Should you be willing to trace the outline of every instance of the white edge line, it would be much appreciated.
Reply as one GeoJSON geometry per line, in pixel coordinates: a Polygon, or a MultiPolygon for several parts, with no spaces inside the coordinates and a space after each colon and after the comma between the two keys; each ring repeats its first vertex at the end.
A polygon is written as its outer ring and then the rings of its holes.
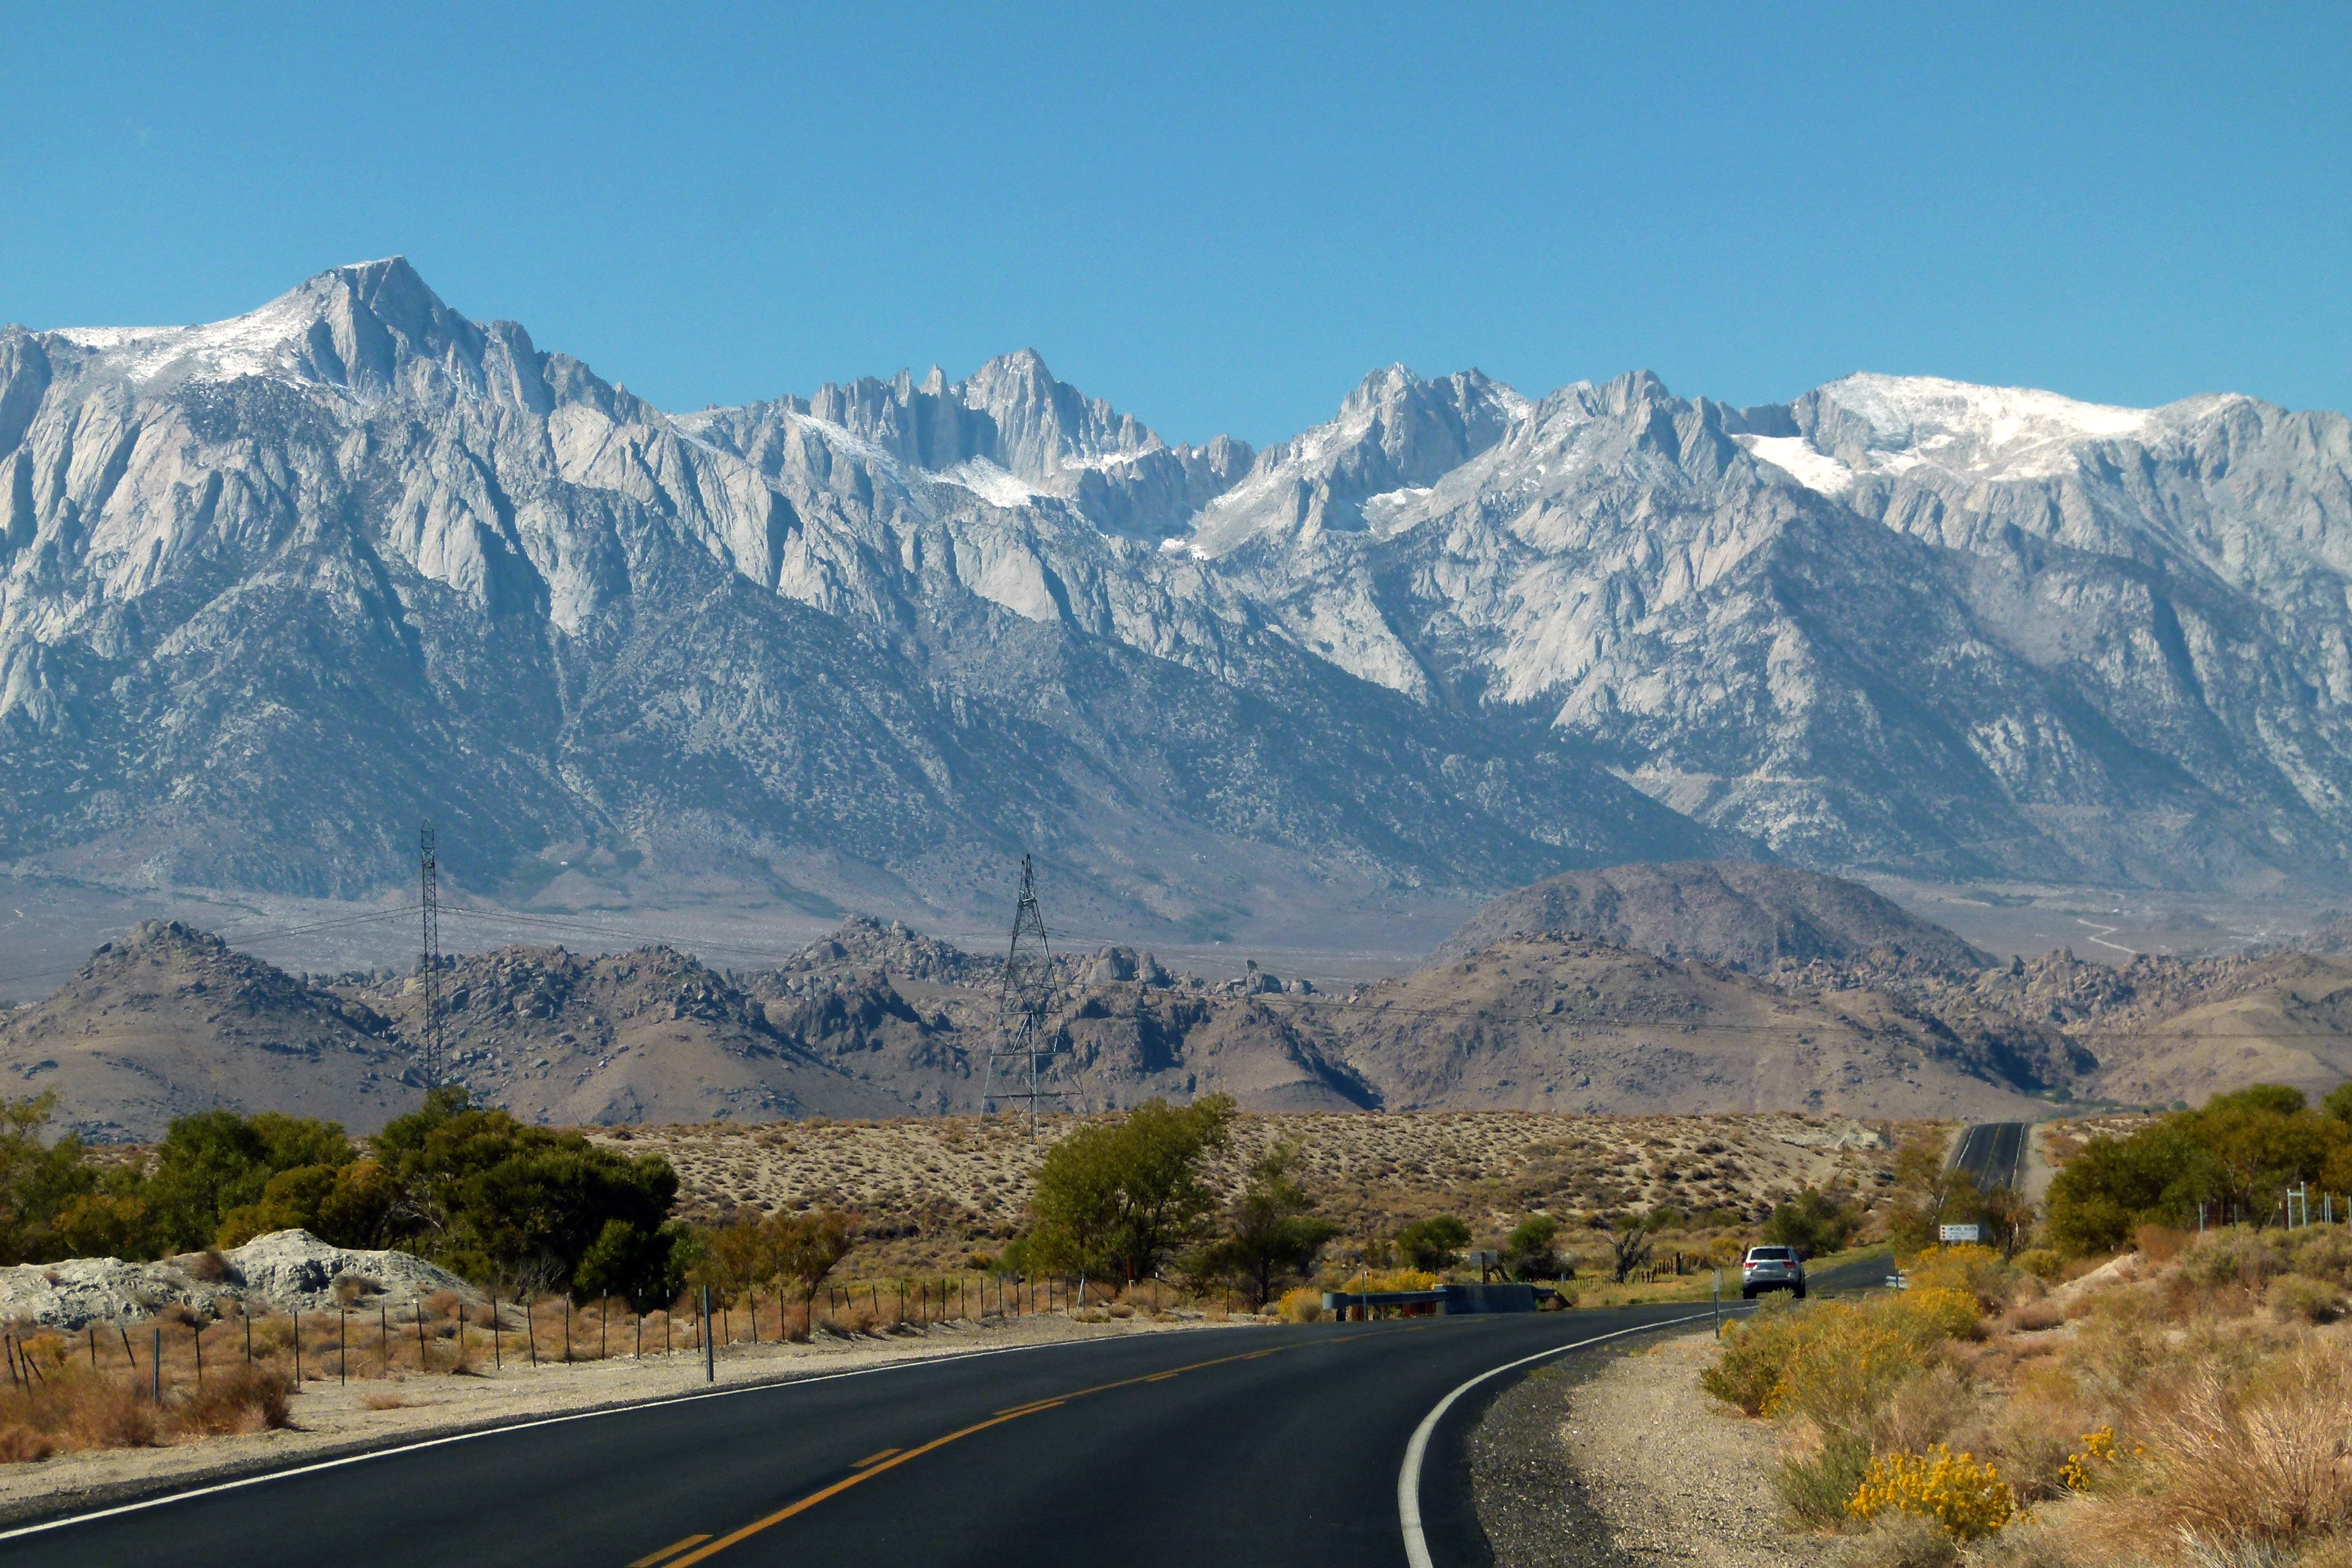
{"type": "Polygon", "coordinates": [[[1409,1441],[1398,1482],[1398,1507],[1407,1560],[1412,1568],[1434,1568],[1426,1542],[1419,1500],[1422,1469],[1428,1444],[1444,1415],[1466,1393],[1482,1383],[1517,1367],[1614,1339],[1712,1318],[1712,1311],[1643,1324],[1559,1346],[1509,1362],[1476,1374],[1451,1391],[1423,1417],[1409,1441]]]}
{"type": "Polygon", "coordinates": [[[1060,1349],[1108,1342],[1106,1339],[977,1349],[933,1357],[912,1358],[888,1364],[716,1389],[488,1426],[387,1447],[371,1449],[285,1469],[278,1469],[0,1531],[0,1542],[216,1494],[467,1441],[571,1423],[718,1398],[799,1388],[854,1377],[946,1364],[950,1363],[1025,1351],[1060,1349]]]}

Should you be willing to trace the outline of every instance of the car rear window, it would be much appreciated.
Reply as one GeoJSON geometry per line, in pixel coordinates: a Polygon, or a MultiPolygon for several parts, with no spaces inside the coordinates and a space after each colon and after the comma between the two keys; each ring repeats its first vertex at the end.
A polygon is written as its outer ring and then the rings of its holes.
{"type": "Polygon", "coordinates": [[[1748,1254],[1749,1261],[1788,1261],[1791,1258],[1790,1249],[1784,1247],[1753,1247],[1748,1254]]]}

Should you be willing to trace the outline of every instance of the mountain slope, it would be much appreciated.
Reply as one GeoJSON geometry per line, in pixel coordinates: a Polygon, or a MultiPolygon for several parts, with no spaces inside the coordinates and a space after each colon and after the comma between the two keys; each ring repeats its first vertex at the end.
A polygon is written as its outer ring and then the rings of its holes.
{"type": "MultiPolygon", "coordinates": [[[[1798,407],[1739,410],[1673,397],[1651,376],[1556,392],[1424,493],[1397,491],[1370,531],[1238,549],[1220,563],[1307,647],[1435,708],[1541,714],[1664,802],[1815,868],[1892,869],[1924,878],[2223,886],[2343,879],[2352,834],[2352,658],[2342,496],[2352,492],[2347,424],[2337,416],[2291,416],[2242,400],[2199,400],[2147,419],[2197,438],[2120,447],[2094,418],[2018,435],[1991,414],[1968,420],[1967,450],[2031,450],[2032,464],[1952,476],[1904,450],[1900,479],[1844,482],[1799,426],[1830,405],[1832,387],[1798,407]],[[2192,489],[2210,515],[2231,519],[2202,557],[2164,547],[2172,514],[2192,489]],[[2015,517],[2070,510],[2100,512],[2102,528],[2023,527],[2015,517]],[[2244,447],[2225,483],[2214,445],[2244,447]]],[[[1938,454],[1959,449],[1959,434],[1920,435],[1938,454]]]]}
{"type": "Polygon", "coordinates": [[[0,1068],[16,1093],[57,1093],[57,1123],[94,1142],[153,1141],[173,1118],[223,1105],[327,1118],[363,1133],[422,1103],[423,1089],[408,1076],[411,1056],[372,1008],[326,994],[176,922],[149,921],[98,950],[77,974],[44,1002],[10,1012],[0,1027],[0,1068]]]}
{"type": "Polygon", "coordinates": [[[1786,994],[1712,965],[1671,963],[1579,936],[1516,937],[1376,988],[1317,1019],[1343,1058],[1396,1110],[1512,1109],[1605,1113],[1789,1109],[1876,1117],[2032,1118],[2038,1108],[2021,1084],[2003,1081],[1937,1029],[1869,992],[1815,997],[1786,994]]]}

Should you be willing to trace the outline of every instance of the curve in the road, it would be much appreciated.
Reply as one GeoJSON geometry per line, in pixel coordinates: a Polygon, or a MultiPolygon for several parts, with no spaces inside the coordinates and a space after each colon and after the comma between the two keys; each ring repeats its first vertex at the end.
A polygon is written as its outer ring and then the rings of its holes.
{"type": "MultiPolygon", "coordinates": [[[[138,1562],[143,1568],[298,1559],[336,1540],[439,1564],[593,1563],[607,1568],[718,1568],[860,1558],[994,1567],[1010,1552],[1066,1552],[1072,1542],[1113,1541],[1136,1568],[1221,1562],[1393,1567],[1404,1558],[1398,1510],[1399,1458],[1436,1405],[1475,1375],[1693,1316],[1684,1302],[1669,1307],[1147,1335],[956,1357],[563,1418],[336,1461],[14,1533],[5,1549],[12,1565],[138,1562]]],[[[1448,1563],[1478,1546],[1457,1432],[1497,1375],[1429,1426],[1420,1491],[1432,1548],[1448,1563]]]]}
{"type": "Polygon", "coordinates": [[[1462,1398],[1485,1383],[1543,1361],[1633,1334],[1709,1319],[1712,1313],[1695,1313],[1599,1335],[1518,1358],[1477,1373],[1450,1391],[1423,1419],[1409,1440],[1397,1483],[1398,1511],[1403,1545],[1410,1568],[1434,1568],[1424,1525],[1422,1505],[1423,1471],[1432,1439],[1443,1421],[1462,1398]]]}

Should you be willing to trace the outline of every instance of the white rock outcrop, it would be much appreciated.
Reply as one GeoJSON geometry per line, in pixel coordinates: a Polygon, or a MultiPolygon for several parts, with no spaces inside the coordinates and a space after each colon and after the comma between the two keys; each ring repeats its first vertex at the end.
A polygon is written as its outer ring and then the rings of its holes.
{"type": "Polygon", "coordinates": [[[352,1279],[352,1300],[371,1301],[383,1295],[398,1303],[451,1290],[468,1301],[481,1300],[482,1293],[452,1273],[410,1253],[339,1248],[299,1229],[270,1233],[218,1257],[195,1253],[146,1264],[113,1258],[81,1258],[0,1268],[0,1321],[75,1331],[91,1324],[144,1320],[178,1302],[210,1319],[236,1304],[268,1312],[319,1310],[337,1304],[339,1281],[352,1279]]]}

